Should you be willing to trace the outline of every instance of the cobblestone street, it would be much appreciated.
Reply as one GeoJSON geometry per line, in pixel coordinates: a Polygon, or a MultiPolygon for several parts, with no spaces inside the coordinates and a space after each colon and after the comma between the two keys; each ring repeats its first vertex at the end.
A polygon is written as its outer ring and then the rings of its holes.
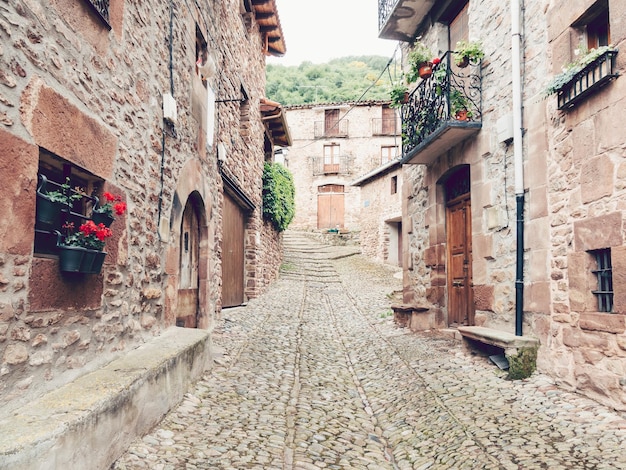
{"type": "Polygon", "coordinates": [[[511,381],[484,356],[465,351],[460,342],[430,333],[414,334],[395,325],[390,307],[392,294],[402,288],[397,269],[372,263],[359,256],[340,257],[342,247],[331,248],[292,233],[285,240],[286,254],[280,278],[265,295],[241,307],[224,310],[214,334],[218,362],[150,434],[135,442],[114,465],[114,469],[376,469],[626,469],[626,417],[583,397],[558,389],[547,376],[536,373],[525,381],[511,381]]]}

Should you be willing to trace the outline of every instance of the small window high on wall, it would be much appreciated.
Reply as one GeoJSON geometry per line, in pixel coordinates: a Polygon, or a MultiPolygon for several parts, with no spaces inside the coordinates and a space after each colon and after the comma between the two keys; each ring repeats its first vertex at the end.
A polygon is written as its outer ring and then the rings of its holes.
{"type": "Polygon", "coordinates": [[[600,0],[585,12],[572,26],[579,36],[578,41],[574,41],[573,47],[578,49],[581,45],[587,47],[589,50],[610,44],[610,21],[608,0],[600,0]]]}

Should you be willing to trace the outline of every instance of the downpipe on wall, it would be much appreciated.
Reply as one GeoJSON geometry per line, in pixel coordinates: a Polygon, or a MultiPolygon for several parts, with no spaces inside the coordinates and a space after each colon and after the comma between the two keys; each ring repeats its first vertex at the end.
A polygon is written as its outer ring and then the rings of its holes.
{"type": "Polygon", "coordinates": [[[523,330],[524,262],[524,198],[523,154],[522,105],[522,98],[521,89],[522,85],[521,68],[521,9],[520,0],[511,0],[511,14],[512,34],[511,38],[512,50],[512,81],[514,156],[515,185],[517,222],[516,227],[516,273],[515,288],[516,292],[515,319],[515,336],[523,336],[523,330]]]}

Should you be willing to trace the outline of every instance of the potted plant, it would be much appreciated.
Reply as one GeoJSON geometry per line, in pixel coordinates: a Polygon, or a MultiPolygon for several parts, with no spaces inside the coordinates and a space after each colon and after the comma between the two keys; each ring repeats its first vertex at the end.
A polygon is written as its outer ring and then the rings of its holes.
{"type": "Polygon", "coordinates": [[[106,254],[103,250],[105,245],[105,240],[113,235],[111,229],[101,223],[97,225],[91,220],[80,225],[78,233],[74,231],[74,224],[71,222],[66,222],[63,226],[64,231],[66,232],[65,237],[59,232],[57,245],[59,250],[59,267],[62,272],[99,273],[101,269],[106,254]]]}
{"type": "Polygon", "coordinates": [[[462,40],[457,42],[454,53],[456,65],[461,68],[467,67],[471,61],[473,63],[480,61],[484,57],[484,53],[481,42],[475,41],[466,41],[462,40]]]}
{"type": "Polygon", "coordinates": [[[433,60],[433,55],[429,48],[424,44],[417,41],[408,56],[408,63],[410,70],[407,78],[409,82],[413,82],[417,80],[418,77],[424,79],[429,78],[432,74],[433,60]]]}
{"type": "Polygon", "coordinates": [[[400,107],[408,102],[409,94],[408,87],[405,83],[401,82],[394,85],[390,93],[391,102],[390,106],[396,108],[400,107]]]}
{"type": "Polygon", "coordinates": [[[561,73],[553,77],[544,90],[544,97],[558,92],[566,85],[572,81],[575,75],[596,59],[609,51],[613,51],[617,50],[611,45],[608,45],[589,50],[584,45],[575,50],[576,60],[564,66],[561,73]]]}
{"type": "Polygon", "coordinates": [[[92,216],[91,217],[95,224],[103,224],[107,227],[109,227],[115,219],[115,215],[122,216],[125,212],[127,207],[125,202],[122,202],[121,196],[112,194],[108,192],[104,192],[103,197],[106,202],[102,205],[99,205],[99,201],[96,197],[96,204],[92,212],[92,216]]]}
{"type": "Polygon", "coordinates": [[[57,230],[60,224],[60,215],[63,210],[69,211],[73,202],[82,198],[82,194],[70,189],[69,178],[67,178],[65,183],[60,186],[60,190],[48,191],[48,180],[45,175],[39,175],[40,182],[36,191],[36,226],[41,229],[50,231],[57,230]]]}
{"type": "Polygon", "coordinates": [[[472,117],[472,113],[468,109],[470,104],[468,98],[463,94],[461,90],[454,88],[450,92],[450,110],[451,116],[454,116],[456,120],[467,121],[472,117]]]}

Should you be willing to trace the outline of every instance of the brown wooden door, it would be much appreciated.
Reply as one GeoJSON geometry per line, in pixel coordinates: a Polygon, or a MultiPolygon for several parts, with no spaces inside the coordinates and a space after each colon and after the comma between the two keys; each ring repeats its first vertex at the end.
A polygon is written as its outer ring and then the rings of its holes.
{"type": "Polygon", "coordinates": [[[397,226],[398,234],[398,250],[397,252],[398,266],[402,267],[403,265],[403,231],[402,222],[399,222],[397,226]]]}
{"type": "Polygon", "coordinates": [[[382,108],[382,126],[381,133],[384,135],[395,135],[397,132],[399,135],[399,128],[397,125],[397,118],[396,109],[384,106],[382,108]]]}
{"type": "Polygon", "coordinates": [[[318,187],[318,229],[339,228],[344,228],[344,187],[341,185],[327,185],[318,187]]]}
{"type": "Polygon", "coordinates": [[[176,312],[176,326],[195,328],[197,325],[198,303],[198,283],[199,245],[200,236],[199,229],[198,215],[195,207],[191,200],[188,200],[184,209],[181,227],[180,250],[180,278],[178,294],[178,300],[176,312]]]}
{"type": "Polygon", "coordinates": [[[325,136],[335,136],[339,134],[339,109],[329,109],[325,111],[325,136]]]}
{"type": "Polygon", "coordinates": [[[222,307],[230,307],[240,305],[244,302],[244,249],[245,217],[242,210],[231,197],[224,193],[223,229],[222,250],[222,307]]]}
{"type": "Polygon", "coordinates": [[[447,239],[448,261],[447,272],[448,294],[448,325],[472,325],[474,321],[472,278],[471,216],[470,194],[468,193],[449,202],[447,208],[447,239]]]}

